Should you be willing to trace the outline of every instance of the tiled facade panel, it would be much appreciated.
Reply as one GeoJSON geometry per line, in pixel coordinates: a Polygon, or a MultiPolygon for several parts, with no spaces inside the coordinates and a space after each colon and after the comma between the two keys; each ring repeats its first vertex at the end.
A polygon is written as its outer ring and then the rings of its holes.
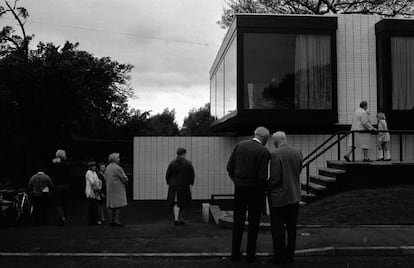
{"type": "Polygon", "coordinates": [[[192,192],[194,199],[209,199],[211,194],[227,194],[233,192],[233,185],[226,172],[226,166],[227,160],[236,142],[236,138],[226,137],[136,137],[134,140],[134,184],[133,198],[136,200],[154,200],[165,199],[167,195],[167,187],[165,177],[165,173],[169,163],[176,157],[176,148],[183,147],[187,149],[187,157],[194,165],[196,177],[194,186],[192,192]]]}
{"type": "MultiPolygon", "coordinates": [[[[181,147],[187,148],[187,157],[194,165],[196,176],[195,184],[192,190],[194,199],[209,199],[212,194],[233,194],[233,185],[226,172],[226,165],[228,158],[237,142],[252,137],[240,137],[236,138],[228,137],[135,137],[134,142],[134,200],[156,200],[165,199],[167,194],[167,188],[165,180],[165,172],[170,161],[176,157],[176,148],[181,147]]],[[[288,141],[291,146],[301,150],[305,157],[331,136],[329,135],[288,135],[288,141]]],[[[338,147],[336,145],[310,165],[310,175],[317,174],[320,167],[326,167],[326,160],[338,160],[338,147]]],[[[403,140],[403,154],[404,160],[414,160],[414,135],[404,135],[403,140]]],[[[399,160],[399,135],[392,135],[390,144],[392,159],[399,160]]],[[[371,141],[370,159],[377,159],[376,136],[372,134],[371,141]]],[[[348,149],[348,137],[341,141],[340,155],[341,159],[348,149]]],[[[356,150],[356,160],[362,160],[362,151],[356,150]]],[[[269,139],[267,147],[270,151],[276,149],[269,139]]],[[[306,181],[306,171],[302,170],[301,180],[306,181]]]]}
{"type": "Polygon", "coordinates": [[[375,116],[377,112],[377,94],[376,65],[376,47],[375,24],[380,18],[376,16],[358,15],[338,15],[337,46],[337,58],[338,114],[338,122],[341,124],[351,124],[353,113],[363,99],[369,103],[368,109],[371,113],[373,122],[376,122],[375,116]]]}

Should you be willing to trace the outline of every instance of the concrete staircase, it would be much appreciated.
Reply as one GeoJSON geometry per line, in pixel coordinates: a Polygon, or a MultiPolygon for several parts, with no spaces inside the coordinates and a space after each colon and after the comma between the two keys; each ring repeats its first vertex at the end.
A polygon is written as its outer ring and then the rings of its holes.
{"type": "Polygon", "coordinates": [[[336,193],[340,190],[338,181],[345,176],[346,171],[344,165],[341,161],[327,161],[327,168],[319,168],[317,175],[310,175],[309,190],[306,182],[301,182],[302,192],[302,201],[306,203],[310,203],[318,200],[328,195],[336,193]]]}

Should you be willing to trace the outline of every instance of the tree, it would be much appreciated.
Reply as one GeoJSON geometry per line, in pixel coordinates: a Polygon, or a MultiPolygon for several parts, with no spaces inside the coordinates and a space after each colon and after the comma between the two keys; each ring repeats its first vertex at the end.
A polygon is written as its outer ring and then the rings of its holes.
{"type": "Polygon", "coordinates": [[[32,39],[34,35],[27,35],[24,27],[27,19],[29,15],[28,11],[23,7],[17,6],[18,0],[15,0],[12,6],[8,1],[4,1],[4,6],[0,6],[0,18],[5,15],[10,13],[18,23],[20,30],[20,35],[16,34],[16,32],[14,28],[10,26],[5,26],[1,29],[0,34],[0,58],[13,52],[20,54],[24,59],[27,59],[29,54],[29,43],[32,39]]]}
{"type": "Polygon", "coordinates": [[[411,0],[227,0],[227,8],[224,9],[220,21],[216,22],[223,28],[227,28],[230,25],[235,13],[260,13],[283,14],[315,14],[319,15],[330,14],[353,14],[357,13],[362,14],[375,14],[388,17],[400,16],[411,17],[414,15],[414,2],[411,0]]]}
{"type": "Polygon", "coordinates": [[[194,109],[190,110],[188,116],[184,120],[183,127],[181,131],[181,135],[186,136],[209,136],[213,135],[212,130],[211,132],[210,126],[214,121],[214,117],[211,116],[210,111],[210,103],[207,103],[202,107],[198,109],[192,108],[194,109]]]}
{"type": "Polygon", "coordinates": [[[127,98],[132,95],[132,88],[128,85],[129,75],[132,65],[119,63],[107,57],[97,58],[87,52],[78,49],[78,44],[67,42],[61,47],[50,43],[39,43],[36,49],[29,51],[28,59],[18,51],[12,52],[0,59],[0,104],[1,113],[0,122],[2,129],[0,136],[0,141],[10,141],[1,145],[3,155],[7,155],[12,163],[20,161],[31,172],[30,168],[35,159],[51,157],[56,149],[65,145],[73,138],[106,138],[114,136],[118,128],[127,122],[130,115],[128,109],[127,98]]]}
{"type": "Polygon", "coordinates": [[[147,135],[148,134],[152,136],[177,136],[179,133],[178,125],[175,121],[175,111],[174,109],[170,111],[167,107],[163,112],[150,117],[148,121],[149,126],[147,135]]]}
{"type": "Polygon", "coordinates": [[[150,131],[149,120],[150,113],[149,111],[141,112],[140,110],[132,109],[131,108],[130,115],[126,123],[118,128],[117,135],[118,138],[125,139],[131,139],[136,136],[146,136],[150,135],[150,131]]]}

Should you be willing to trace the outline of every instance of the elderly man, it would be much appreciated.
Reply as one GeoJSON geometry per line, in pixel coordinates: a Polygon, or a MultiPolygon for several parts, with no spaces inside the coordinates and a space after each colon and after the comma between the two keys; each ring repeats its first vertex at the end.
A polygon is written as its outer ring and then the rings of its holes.
{"type": "Polygon", "coordinates": [[[300,179],[300,174],[302,167],[303,158],[301,152],[291,147],[287,144],[286,133],[279,131],[272,135],[274,144],[276,148],[271,154],[270,171],[268,199],[269,199],[271,219],[271,231],[273,240],[274,256],[271,261],[279,264],[283,264],[287,262],[293,262],[294,256],[296,237],[296,227],[298,214],[299,204],[301,198],[300,179]],[[287,244],[285,234],[287,231],[287,244]]]}
{"type": "Polygon", "coordinates": [[[248,210],[248,233],[246,261],[251,262],[257,260],[256,255],[256,243],[261,213],[263,209],[265,196],[265,187],[268,176],[268,164],[270,157],[269,152],[265,146],[269,136],[269,131],[264,127],[259,127],[255,130],[253,139],[241,142],[236,145],[230,157],[227,165],[227,169],[229,176],[233,181],[235,185],[234,200],[234,215],[232,241],[232,252],[231,259],[235,261],[240,260],[242,257],[240,250],[246,215],[246,210],[248,210]]]}

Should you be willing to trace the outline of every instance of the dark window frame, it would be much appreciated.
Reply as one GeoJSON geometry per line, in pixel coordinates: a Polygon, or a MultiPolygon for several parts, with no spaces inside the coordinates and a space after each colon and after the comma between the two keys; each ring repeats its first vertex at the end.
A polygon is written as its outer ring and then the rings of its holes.
{"type": "Polygon", "coordinates": [[[392,82],[391,49],[391,37],[414,37],[414,20],[390,19],[383,19],[375,25],[376,38],[377,66],[377,100],[378,112],[384,112],[386,116],[390,128],[399,129],[414,129],[414,123],[412,119],[414,118],[414,110],[394,110],[392,106],[393,101],[392,96],[392,82]]]}
{"type": "Polygon", "coordinates": [[[219,118],[212,124],[213,130],[229,132],[251,131],[249,130],[258,124],[265,125],[269,127],[274,126],[282,127],[286,130],[301,131],[309,131],[309,125],[317,125],[330,130],[338,122],[337,77],[337,43],[336,33],[338,26],[338,21],[337,17],[322,16],[272,15],[249,15],[236,15],[223,42],[210,71],[210,78],[216,71],[219,64],[224,57],[235,35],[237,39],[237,109],[236,113],[219,118]],[[332,82],[332,109],[328,110],[298,110],[288,111],[256,109],[244,109],[244,33],[267,33],[304,34],[329,35],[331,40],[331,60],[332,82]]]}

